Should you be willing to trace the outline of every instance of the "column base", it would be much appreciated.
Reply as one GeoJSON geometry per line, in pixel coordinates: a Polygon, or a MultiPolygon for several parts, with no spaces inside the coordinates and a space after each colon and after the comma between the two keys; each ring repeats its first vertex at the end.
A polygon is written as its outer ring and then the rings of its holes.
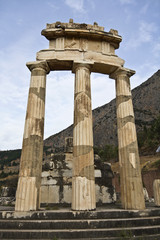
{"type": "Polygon", "coordinates": [[[72,210],[82,211],[89,210],[95,210],[96,208],[95,191],[95,182],[94,180],[90,180],[85,177],[77,176],[79,177],[73,177],[72,182],[72,193],[73,191],[72,200],[72,210]]]}
{"type": "Polygon", "coordinates": [[[24,212],[29,211],[37,210],[39,206],[37,206],[38,204],[37,205],[38,194],[38,190],[36,186],[36,177],[19,177],[18,185],[16,194],[16,198],[15,211],[19,212],[22,211],[24,212]]]}
{"type": "Polygon", "coordinates": [[[145,208],[145,203],[143,190],[140,177],[138,177],[134,179],[133,177],[129,179],[130,178],[123,179],[121,176],[121,180],[123,180],[121,189],[122,199],[122,207],[127,210],[144,210],[145,208]],[[124,190],[125,187],[125,192],[124,190]]]}

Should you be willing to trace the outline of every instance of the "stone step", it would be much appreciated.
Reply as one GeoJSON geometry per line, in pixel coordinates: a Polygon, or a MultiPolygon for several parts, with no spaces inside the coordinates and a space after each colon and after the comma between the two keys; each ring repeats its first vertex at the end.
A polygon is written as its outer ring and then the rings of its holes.
{"type": "Polygon", "coordinates": [[[125,239],[144,240],[160,240],[160,208],[149,208],[143,211],[115,209],[99,209],[95,211],[81,212],[77,212],[65,209],[50,211],[35,211],[27,213],[16,213],[13,211],[0,211],[0,239],[38,239],[45,240],[49,239],[56,240],[68,239],[103,240],[120,240],[125,239]]]}
{"type": "Polygon", "coordinates": [[[91,219],[85,220],[87,219],[63,220],[31,220],[25,219],[27,220],[19,219],[12,219],[8,220],[4,219],[0,219],[0,229],[52,229],[94,229],[107,228],[128,227],[133,226],[131,227],[142,226],[149,226],[160,225],[160,215],[159,217],[155,216],[156,217],[133,218],[113,219],[91,219]]]}
{"type": "MultiPolygon", "coordinates": [[[[97,239],[93,238],[85,238],[85,240],[124,240],[122,239],[129,240],[160,240],[160,234],[153,234],[155,235],[150,235],[146,236],[146,235],[139,236],[135,237],[137,236],[129,237],[124,237],[126,238],[120,237],[110,237],[96,238],[97,239]]],[[[79,239],[77,240],[84,240],[84,238],[82,239],[83,238],[79,239]]],[[[43,240],[48,240],[46,239],[40,239],[43,240]]],[[[64,239],[66,240],[70,240],[71,239],[64,239]]],[[[77,239],[73,239],[71,240],[76,240],[77,239]]],[[[33,239],[31,240],[35,240],[37,239],[33,239]]],[[[26,238],[25,240],[27,240],[26,238]]],[[[61,240],[63,240],[62,238],[61,240]]]]}
{"type": "Polygon", "coordinates": [[[0,219],[13,219],[18,218],[41,220],[45,219],[49,220],[50,219],[54,220],[75,219],[113,219],[132,218],[143,217],[156,216],[160,216],[160,208],[156,208],[152,209],[147,209],[142,211],[134,210],[130,210],[114,209],[116,210],[110,209],[91,211],[82,211],[78,212],[78,211],[65,210],[43,211],[36,211],[30,212],[26,214],[19,212],[20,213],[16,213],[13,211],[0,211],[0,219]]]}
{"type": "MultiPolygon", "coordinates": [[[[129,240],[160,240],[160,234],[153,234],[155,235],[150,235],[146,236],[146,235],[139,236],[128,237],[122,238],[124,237],[111,237],[95,238],[85,238],[85,240],[124,240],[122,239],[129,240]]],[[[62,239],[51,238],[50,239],[51,240],[63,240],[65,239],[60,238],[62,239]]],[[[21,238],[18,240],[29,240],[27,239],[21,238]]],[[[40,239],[43,240],[49,240],[49,239],[43,238],[40,239]]],[[[84,238],[79,238],[78,240],[84,240],[84,238]]],[[[78,239],[73,238],[75,239],[72,238],[72,240],[76,240],[78,239]]],[[[65,240],[70,240],[70,238],[66,239],[65,240]]],[[[34,238],[34,239],[31,240],[38,240],[34,238]]],[[[8,239],[8,240],[10,239],[6,238],[4,239],[8,239]]]]}
{"type": "Polygon", "coordinates": [[[23,229],[17,230],[12,230],[8,229],[0,231],[0,239],[53,239],[57,240],[60,239],[88,239],[86,238],[92,239],[103,238],[101,239],[112,237],[122,239],[129,237],[127,238],[131,239],[135,237],[133,236],[142,236],[146,239],[145,235],[147,235],[160,234],[160,225],[154,225],[156,226],[136,227],[119,228],[99,229],[71,229],[54,230],[43,229],[43,230],[39,229],[35,230],[21,230],[23,229]]]}

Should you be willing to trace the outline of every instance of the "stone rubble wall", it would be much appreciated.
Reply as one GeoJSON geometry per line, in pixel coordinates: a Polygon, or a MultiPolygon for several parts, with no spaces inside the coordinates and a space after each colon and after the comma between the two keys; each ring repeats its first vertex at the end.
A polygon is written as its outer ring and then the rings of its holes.
{"type": "MultiPolygon", "coordinates": [[[[73,153],[58,153],[56,154],[52,154],[46,158],[43,164],[42,176],[41,189],[41,204],[53,204],[70,205],[72,197],[72,167],[73,153]]],[[[98,205],[106,203],[112,203],[116,201],[116,195],[114,187],[112,185],[112,181],[113,175],[110,164],[106,163],[106,164],[102,162],[100,158],[95,154],[95,179],[96,201],[98,205]]]]}

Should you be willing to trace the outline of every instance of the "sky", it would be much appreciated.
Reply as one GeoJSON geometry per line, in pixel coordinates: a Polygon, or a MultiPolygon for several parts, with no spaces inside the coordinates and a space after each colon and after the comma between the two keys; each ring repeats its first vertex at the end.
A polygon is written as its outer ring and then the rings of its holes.
{"type": "MultiPolygon", "coordinates": [[[[26,66],[26,62],[32,61],[36,61],[36,53],[41,50],[49,48],[49,41],[43,36],[41,36],[41,30],[46,28],[46,23],[53,23],[57,21],[66,22],[71,18],[77,23],[85,23],[92,24],[96,22],[101,26],[105,27],[107,33],[111,28],[117,30],[122,37],[122,42],[116,53],[119,57],[125,60],[125,67],[135,70],[136,74],[131,79],[131,85],[132,89],[146,80],[157,71],[160,67],[160,0],[0,0],[0,150],[18,149],[22,147],[22,143],[30,78],[30,72],[26,66]]],[[[74,83],[74,75],[69,71],[55,71],[47,75],[45,121],[44,139],[59,132],[73,123],[74,83]]],[[[103,105],[115,98],[115,81],[106,75],[91,73],[92,99],[92,109],[103,105]]]]}

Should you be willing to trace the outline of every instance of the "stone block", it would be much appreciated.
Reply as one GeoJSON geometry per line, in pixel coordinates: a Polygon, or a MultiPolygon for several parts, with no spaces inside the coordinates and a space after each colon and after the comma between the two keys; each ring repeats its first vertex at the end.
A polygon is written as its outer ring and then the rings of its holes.
{"type": "Polygon", "coordinates": [[[115,191],[113,195],[112,194],[112,197],[109,191],[109,188],[104,186],[100,186],[96,184],[95,188],[96,192],[96,202],[99,203],[97,202],[104,203],[111,203],[115,201],[116,201],[116,195],[115,191]]]}
{"type": "Polygon", "coordinates": [[[160,206],[160,179],[155,179],[153,185],[154,196],[155,204],[156,206],[160,206]]]}
{"type": "Polygon", "coordinates": [[[63,196],[64,196],[62,200],[63,203],[71,203],[72,197],[72,187],[67,185],[63,187],[63,196]]]}
{"type": "Polygon", "coordinates": [[[69,177],[63,177],[63,184],[66,185],[70,185],[72,182],[72,177],[68,178],[69,177]]]}
{"type": "Polygon", "coordinates": [[[42,179],[44,177],[48,177],[50,175],[49,172],[50,171],[43,171],[41,175],[42,179]]]}
{"type": "Polygon", "coordinates": [[[47,177],[49,178],[42,178],[41,185],[53,185],[57,184],[57,180],[56,180],[51,177],[47,177]]]}
{"type": "Polygon", "coordinates": [[[41,203],[59,203],[59,186],[52,185],[50,186],[41,186],[41,203]]]}
{"type": "Polygon", "coordinates": [[[54,177],[52,178],[56,177],[60,177],[59,171],[56,169],[55,169],[49,172],[51,173],[48,175],[54,177]]]}
{"type": "Polygon", "coordinates": [[[64,177],[68,177],[68,178],[72,177],[72,171],[69,169],[65,170],[63,170],[63,175],[64,177]]]}
{"type": "Polygon", "coordinates": [[[95,177],[101,177],[102,175],[100,170],[96,169],[95,172],[95,177]]]}
{"type": "Polygon", "coordinates": [[[108,190],[108,187],[103,186],[101,187],[102,189],[102,203],[111,203],[112,202],[112,198],[111,195],[108,190]]]}
{"type": "Polygon", "coordinates": [[[41,203],[48,203],[49,187],[50,186],[41,186],[41,203]]]}
{"type": "Polygon", "coordinates": [[[59,203],[59,186],[54,186],[56,185],[52,186],[49,186],[49,196],[48,203],[59,203]]]}

